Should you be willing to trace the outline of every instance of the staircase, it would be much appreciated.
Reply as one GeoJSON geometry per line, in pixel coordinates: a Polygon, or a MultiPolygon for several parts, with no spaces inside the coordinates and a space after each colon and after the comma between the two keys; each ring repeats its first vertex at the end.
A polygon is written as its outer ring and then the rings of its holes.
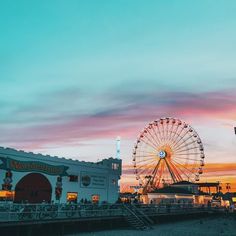
{"type": "Polygon", "coordinates": [[[123,205],[126,212],[125,217],[126,220],[129,224],[131,226],[135,229],[140,230],[147,230],[152,228],[152,226],[151,225],[155,223],[146,215],[144,213],[142,210],[137,208],[136,206],[132,205],[125,205],[125,204],[123,205]]]}

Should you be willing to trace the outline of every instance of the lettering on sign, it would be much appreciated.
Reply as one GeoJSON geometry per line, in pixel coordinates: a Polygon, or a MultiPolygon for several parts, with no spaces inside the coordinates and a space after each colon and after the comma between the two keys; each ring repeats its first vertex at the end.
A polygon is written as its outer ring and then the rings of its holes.
{"type": "Polygon", "coordinates": [[[36,161],[19,161],[11,158],[5,157],[0,157],[0,169],[9,169],[13,171],[22,172],[26,172],[35,171],[44,173],[50,175],[56,175],[65,176],[69,174],[66,172],[69,167],[63,166],[64,165],[56,166],[47,164],[42,162],[36,161]]]}
{"type": "Polygon", "coordinates": [[[81,172],[81,187],[94,188],[98,188],[103,189],[107,187],[107,177],[104,175],[97,173],[85,172],[81,172]]]}

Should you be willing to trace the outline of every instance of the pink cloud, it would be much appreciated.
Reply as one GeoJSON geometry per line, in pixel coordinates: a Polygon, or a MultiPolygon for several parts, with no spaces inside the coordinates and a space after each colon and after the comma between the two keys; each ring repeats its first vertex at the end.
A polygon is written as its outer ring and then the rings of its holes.
{"type": "Polygon", "coordinates": [[[236,104],[236,93],[233,91],[221,91],[217,92],[208,92],[199,94],[189,93],[171,93],[143,94],[143,96],[135,96],[134,100],[131,93],[130,97],[121,95],[122,105],[111,110],[102,111],[94,115],[82,116],[76,116],[68,117],[65,121],[65,117],[59,117],[57,122],[53,122],[26,127],[19,126],[13,129],[2,129],[2,135],[1,139],[2,143],[10,143],[14,146],[19,146],[31,150],[40,148],[46,145],[55,144],[64,144],[73,145],[73,141],[80,142],[95,139],[100,139],[113,138],[118,134],[125,138],[135,139],[142,128],[150,121],[165,116],[169,116],[183,118],[188,120],[199,119],[208,119],[212,117],[216,118],[236,120],[236,114],[235,110],[236,104]]]}

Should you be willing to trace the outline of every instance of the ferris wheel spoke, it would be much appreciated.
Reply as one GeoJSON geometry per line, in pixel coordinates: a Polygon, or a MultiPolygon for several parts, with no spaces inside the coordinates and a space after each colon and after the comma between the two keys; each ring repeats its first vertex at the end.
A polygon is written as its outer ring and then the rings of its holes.
{"type": "Polygon", "coordinates": [[[177,149],[181,148],[184,144],[185,147],[188,143],[190,144],[195,142],[198,140],[194,140],[191,142],[187,142],[187,141],[192,139],[194,136],[194,135],[190,136],[188,138],[184,139],[183,139],[181,143],[178,143],[178,146],[176,143],[175,148],[177,149]]]}
{"type": "Polygon", "coordinates": [[[167,132],[166,134],[167,130],[166,131],[167,124],[166,126],[164,122],[161,124],[163,128],[163,134],[165,144],[166,142],[167,132]]]}
{"type": "Polygon", "coordinates": [[[178,181],[182,181],[182,179],[181,175],[180,175],[178,170],[174,164],[172,163],[170,159],[166,159],[166,160],[171,168],[173,172],[174,173],[176,178],[178,181]]]}
{"type": "Polygon", "coordinates": [[[155,174],[160,164],[161,160],[160,158],[152,173],[152,175],[147,182],[144,188],[145,193],[147,189],[150,182],[155,176],[155,174]]]}
{"type": "MultiPolygon", "coordinates": [[[[189,177],[181,168],[177,169],[185,176],[188,178],[188,182],[189,181],[189,177]]],[[[174,165],[175,165],[172,161],[170,162],[174,165]]],[[[176,168],[177,168],[177,167],[176,166],[176,168]]],[[[182,178],[182,177],[181,176],[181,178],[182,178]]]]}
{"type": "Polygon", "coordinates": [[[178,165],[182,166],[183,168],[192,174],[196,175],[195,174],[192,170],[191,170],[182,164],[176,161],[177,160],[171,160],[174,162],[178,165]]]}
{"type": "Polygon", "coordinates": [[[172,133],[174,135],[171,135],[171,140],[172,144],[176,139],[176,135],[178,138],[177,134],[179,133],[177,133],[179,129],[180,125],[179,124],[178,125],[179,121],[176,121],[175,124],[176,124],[176,128],[175,129],[172,133]]]}
{"type": "Polygon", "coordinates": [[[161,128],[159,123],[157,123],[157,127],[156,125],[158,132],[158,133],[160,137],[161,143],[163,143],[164,142],[162,134],[161,128]]]}
{"type": "Polygon", "coordinates": [[[143,157],[141,158],[146,157],[152,157],[152,158],[156,157],[156,154],[154,154],[142,155],[141,153],[137,155],[134,156],[138,158],[143,157]]]}
{"type": "Polygon", "coordinates": [[[162,159],[159,159],[159,160],[153,172],[152,173],[152,177],[150,183],[151,183],[151,187],[155,187],[155,185],[153,185],[154,180],[156,179],[156,175],[158,171],[158,169],[162,161],[162,159]]]}
{"type": "Polygon", "coordinates": [[[196,149],[199,149],[199,147],[191,147],[193,148],[184,149],[179,151],[175,151],[176,154],[180,154],[184,152],[196,149]]]}
{"type": "Polygon", "coordinates": [[[168,138],[169,142],[173,143],[172,142],[172,137],[174,126],[173,122],[171,126],[171,127],[168,138]]]}
{"type": "Polygon", "coordinates": [[[147,131],[149,135],[150,135],[152,139],[150,139],[150,138],[146,136],[146,137],[149,141],[151,143],[156,147],[157,146],[159,146],[159,144],[155,142],[157,141],[154,139],[153,138],[148,130],[147,131]],[[153,140],[153,141],[152,142],[152,140],[153,140]]]}
{"type": "Polygon", "coordinates": [[[176,159],[186,160],[197,161],[197,159],[187,158],[174,156],[176,157],[172,158],[173,159],[178,158],[176,159]]]}
{"type": "Polygon", "coordinates": [[[178,182],[176,177],[169,164],[166,159],[166,157],[164,160],[166,164],[168,170],[174,183],[177,182],[178,182]]]}
{"type": "Polygon", "coordinates": [[[150,147],[154,150],[156,151],[156,147],[149,143],[143,140],[143,139],[142,137],[142,142],[146,144],[146,145],[150,147]]]}
{"type": "Polygon", "coordinates": [[[179,139],[181,139],[183,130],[184,130],[184,128],[183,126],[178,134],[177,132],[177,134],[174,138],[173,142],[172,143],[172,147],[173,149],[176,148],[176,145],[179,139]]]}
{"type": "Polygon", "coordinates": [[[144,166],[151,165],[151,163],[155,163],[157,161],[153,159],[149,159],[151,160],[147,160],[146,162],[141,162],[135,163],[133,164],[134,168],[138,168],[136,169],[143,167],[144,166]]]}
{"type": "MultiPolygon", "coordinates": [[[[184,139],[184,138],[189,132],[189,130],[187,130],[181,137],[181,138],[176,140],[176,141],[173,145],[174,148],[176,148],[180,141],[184,139]]],[[[185,129],[185,128],[184,127],[184,129],[185,129]]]]}
{"type": "Polygon", "coordinates": [[[173,133],[173,129],[174,125],[172,120],[172,123],[170,118],[168,125],[167,140],[169,142],[171,141],[172,131],[173,133]]]}
{"type": "MultiPolygon", "coordinates": [[[[140,153],[147,154],[151,154],[151,155],[156,153],[156,150],[155,152],[153,151],[149,151],[142,150],[138,151],[138,153],[142,154],[140,153]]],[[[137,154],[137,151],[136,152],[137,154]]]]}
{"type": "Polygon", "coordinates": [[[169,141],[168,140],[169,126],[169,122],[164,122],[163,125],[164,125],[165,133],[165,142],[169,141]]]}
{"type": "Polygon", "coordinates": [[[160,144],[157,139],[153,136],[149,129],[147,129],[149,134],[150,134],[151,138],[154,140],[155,144],[155,145],[159,146],[160,144]]]}
{"type": "Polygon", "coordinates": [[[153,131],[153,132],[160,145],[162,144],[162,140],[160,138],[158,134],[160,133],[157,131],[157,124],[153,124],[153,128],[154,126],[153,131]]]}
{"type": "Polygon", "coordinates": [[[184,143],[184,145],[180,145],[174,150],[177,151],[181,149],[187,147],[185,146],[189,146],[194,144],[198,145],[197,144],[196,140],[192,140],[194,141],[188,143],[184,143]]]}
{"type": "Polygon", "coordinates": [[[160,164],[159,177],[155,179],[157,180],[154,182],[154,185],[157,189],[160,185],[160,182],[162,178],[164,170],[164,163],[163,160],[160,164]]]}
{"type": "Polygon", "coordinates": [[[160,134],[162,138],[163,142],[164,143],[165,143],[165,139],[164,134],[163,124],[160,123],[159,125],[160,129],[160,134]]]}
{"type": "Polygon", "coordinates": [[[179,154],[175,156],[183,156],[196,155],[200,155],[202,153],[188,153],[184,154],[179,154]]]}
{"type": "Polygon", "coordinates": [[[153,166],[156,164],[154,163],[151,165],[149,165],[141,168],[140,166],[140,169],[137,169],[137,175],[140,176],[144,176],[144,177],[152,174],[153,168],[153,166]]]}
{"type": "Polygon", "coordinates": [[[155,165],[156,160],[151,161],[150,163],[139,166],[139,168],[137,168],[138,175],[139,174],[143,174],[144,172],[148,172],[148,170],[153,170],[153,168],[155,165]]]}
{"type": "Polygon", "coordinates": [[[148,158],[150,159],[146,159],[142,161],[136,161],[134,164],[134,166],[137,165],[135,166],[140,165],[146,165],[150,163],[148,162],[152,162],[157,160],[153,158],[148,158]]]}
{"type": "Polygon", "coordinates": [[[170,119],[169,118],[168,123],[166,120],[167,125],[166,123],[166,142],[169,142],[169,138],[171,131],[171,130],[173,126],[170,119]]]}
{"type": "MultiPolygon", "coordinates": [[[[144,137],[148,142],[148,143],[152,145],[152,147],[156,148],[156,146],[159,146],[151,140],[148,136],[144,134],[143,135],[142,140],[144,140],[144,137]]],[[[148,131],[146,131],[146,133],[147,135],[148,131]]]]}

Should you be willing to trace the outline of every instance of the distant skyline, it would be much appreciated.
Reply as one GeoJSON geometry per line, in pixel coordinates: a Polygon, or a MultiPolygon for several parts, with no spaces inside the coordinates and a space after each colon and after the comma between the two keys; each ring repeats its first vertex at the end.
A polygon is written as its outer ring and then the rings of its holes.
{"type": "MultiPolygon", "coordinates": [[[[162,117],[176,117],[190,124],[198,133],[203,141],[206,157],[205,161],[210,164],[219,163],[236,163],[236,138],[233,128],[236,124],[236,14],[236,2],[228,0],[204,0],[196,1],[172,0],[168,1],[114,0],[85,1],[71,0],[15,1],[0,2],[0,103],[1,107],[0,118],[0,146],[10,147],[30,151],[88,161],[95,161],[111,156],[115,157],[117,136],[121,136],[121,155],[124,165],[131,165],[133,145],[139,133],[149,122],[162,117]]],[[[228,179],[235,179],[236,175],[229,171],[228,165],[223,171],[228,179]]],[[[206,174],[202,178],[207,180],[213,178],[206,174]]]]}

